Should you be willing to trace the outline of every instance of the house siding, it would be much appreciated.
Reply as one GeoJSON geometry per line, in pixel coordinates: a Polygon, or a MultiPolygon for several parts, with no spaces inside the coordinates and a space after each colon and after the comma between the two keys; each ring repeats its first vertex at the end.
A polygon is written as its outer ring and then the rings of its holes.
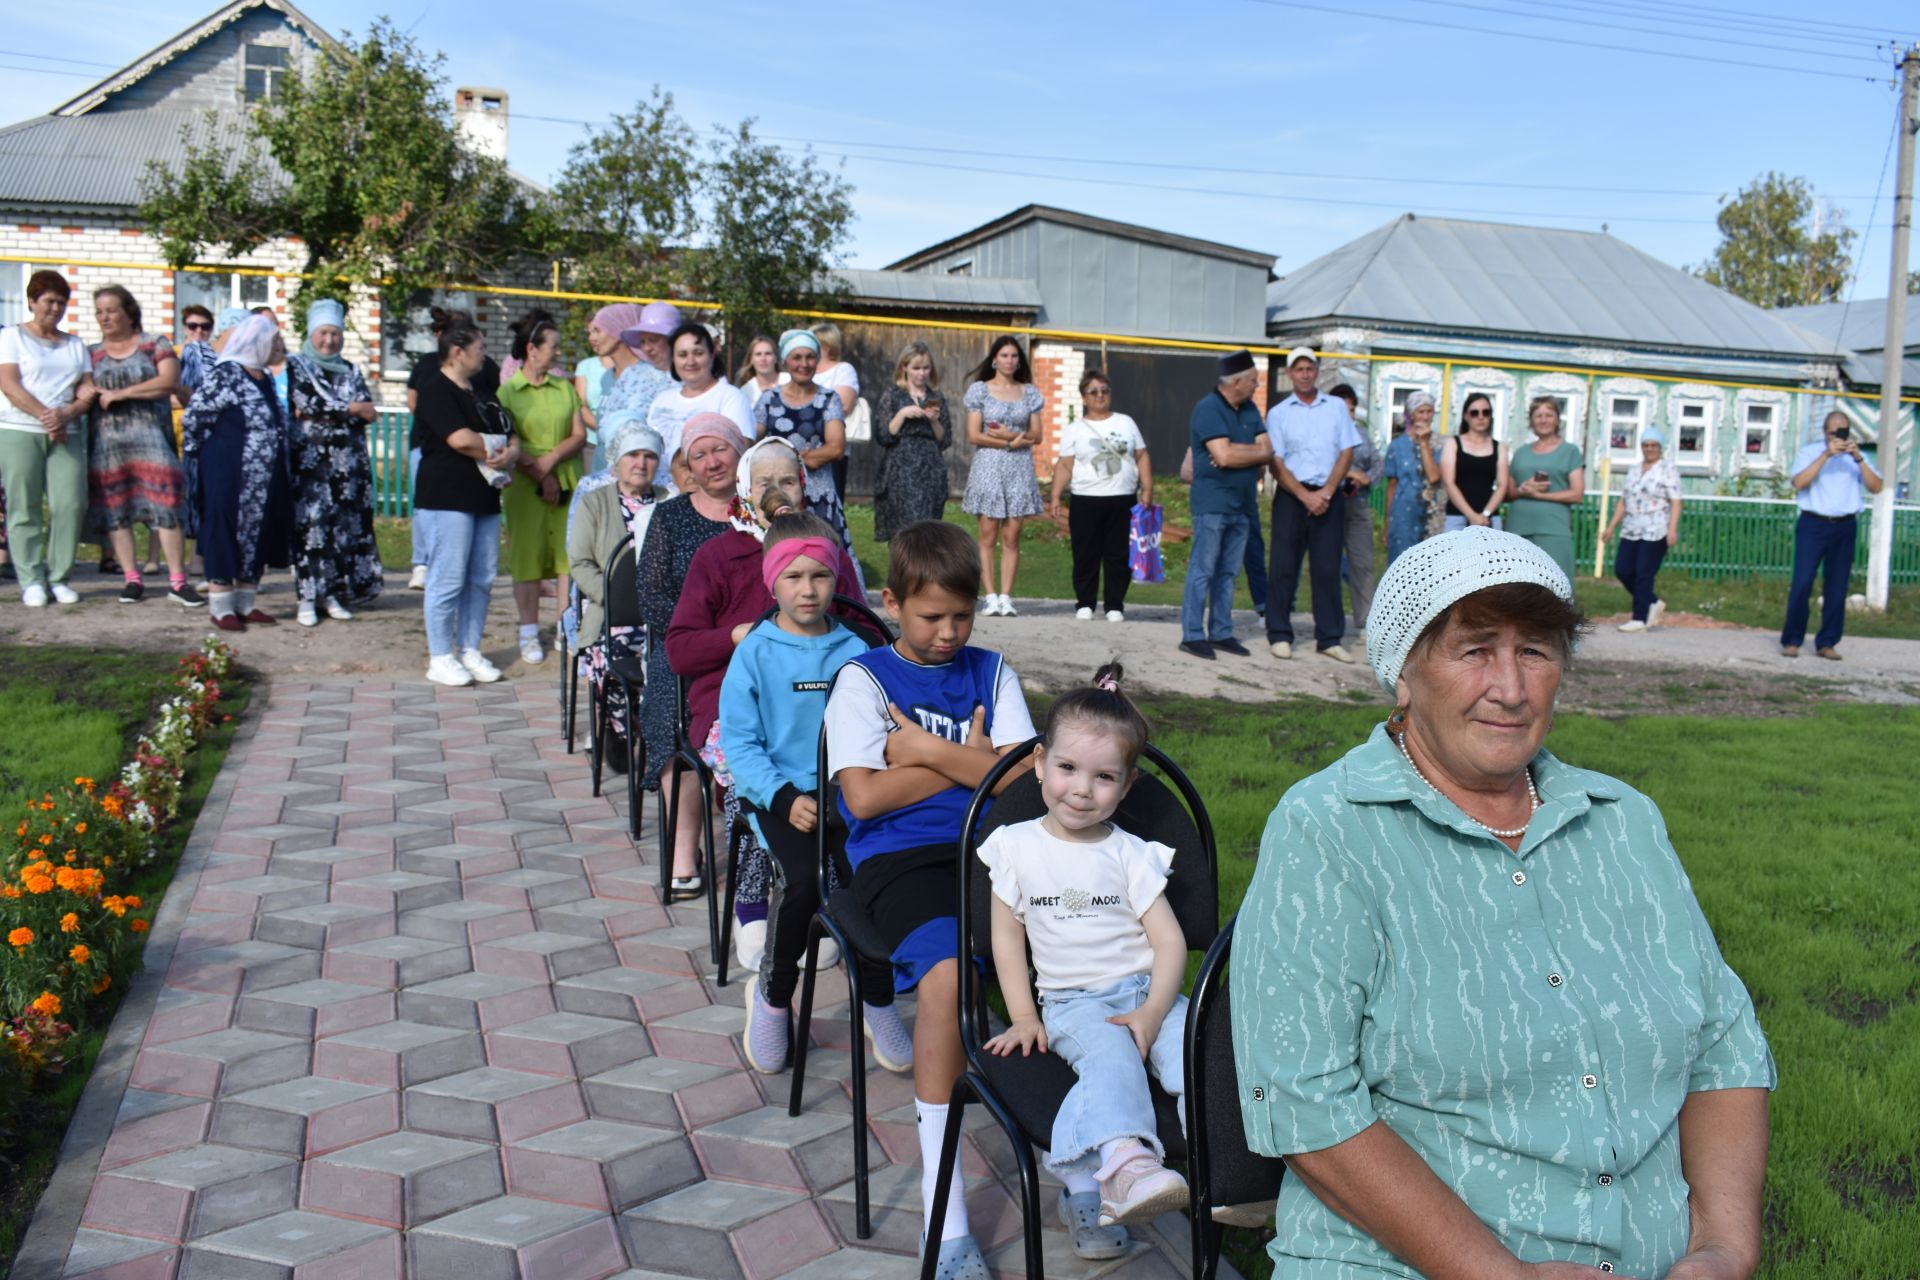
{"type": "Polygon", "coordinates": [[[132,84],[109,95],[94,111],[115,111],[153,109],[192,110],[245,108],[242,51],[248,43],[282,44],[295,50],[294,60],[304,68],[319,49],[311,39],[283,15],[265,7],[250,10],[234,22],[158,66],[132,84]]]}

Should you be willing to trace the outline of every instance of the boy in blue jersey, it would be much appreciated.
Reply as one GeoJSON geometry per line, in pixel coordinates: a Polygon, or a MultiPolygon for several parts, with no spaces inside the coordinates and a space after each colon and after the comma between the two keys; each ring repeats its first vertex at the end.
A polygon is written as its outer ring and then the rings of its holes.
{"type": "MultiPolygon", "coordinates": [[[[910,524],[892,538],[884,604],[901,631],[895,644],[853,657],[838,673],[825,711],[829,775],[840,786],[840,807],[850,827],[845,850],[854,875],[851,889],[891,949],[896,991],[917,991],[913,1067],[923,1178],[923,1212],[930,1214],[950,1091],[966,1068],[958,1030],[957,841],[972,793],[1000,755],[1035,734],[1016,674],[999,654],[967,646],[983,579],[977,544],[963,529],[943,521],[910,524]]],[[[987,1267],[969,1228],[962,1194],[952,1194],[943,1224],[929,1224],[926,1247],[939,1249],[940,1275],[955,1280],[987,1280],[987,1267]]]]}

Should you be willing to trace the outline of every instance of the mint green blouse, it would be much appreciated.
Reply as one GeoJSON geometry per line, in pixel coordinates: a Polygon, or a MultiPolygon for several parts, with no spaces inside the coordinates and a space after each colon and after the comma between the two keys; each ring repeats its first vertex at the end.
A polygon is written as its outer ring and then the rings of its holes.
{"type": "MultiPolygon", "coordinates": [[[[1686,1250],[1690,1223],[1680,1161],[1678,1111],[1692,1091],[1774,1086],[1777,1072],[1745,987],[1723,960],[1653,802],[1621,782],[1539,753],[1534,768],[1541,804],[1516,855],[1415,776],[1382,726],[1340,761],[1289,789],[1270,818],[1235,933],[1231,1003],[1244,1126],[1252,1149],[1273,1156],[1327,1149],[1382,1120],[1404,1139],[1523,1262],[1572,1261],[1637,1276],[1662,1276],[1686,1250]]],[[[1366,1234],[1323,1205],[1298,1178],[1283,1181],[1272,1246],[1276,1280],[1417,1276],[1366,1234]]]]}

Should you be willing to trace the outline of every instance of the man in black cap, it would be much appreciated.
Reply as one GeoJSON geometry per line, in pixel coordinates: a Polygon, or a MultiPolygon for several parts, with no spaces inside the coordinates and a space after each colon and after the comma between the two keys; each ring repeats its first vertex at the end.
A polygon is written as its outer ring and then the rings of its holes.
{"type": "Polygon", "coordinates": [[[1193,530],[1182,608],[1182,652],[1211,661],[1218,650],[1245,657],[1251,652],[1233,635],[1232,600],[1250,518],[1257,517],[1257,488],[1260,471],[1272,462],[1272,447],[1258,411],[1251,402],[1259,378],[1251,353],[1241,350],[1218,358],[1218,387],[1194,407],[1190,428],[1193,468],[1191,496],[1193,530]]]}

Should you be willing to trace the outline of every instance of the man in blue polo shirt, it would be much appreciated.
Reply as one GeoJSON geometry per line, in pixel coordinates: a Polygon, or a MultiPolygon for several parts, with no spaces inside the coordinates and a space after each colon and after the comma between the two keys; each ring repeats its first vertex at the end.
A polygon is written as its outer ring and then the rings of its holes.
{"type": "Polygon", "coordinates": [[[1260,469],[1272,462],[1272,446],[1262,428],[1259,410],[1250,403],[1259,378],[1250,352],[1241,350],[1219,358],[1217,388],[1195,405],[1190,426],[1193,473],[1191,500],[1193,530],[1182,612],[1183,639],[1178,649],[1196,657],[1212,661],[1218,650],[1245,657],[1251,652],[1233,636],[1232,599],[1251,518],[1257,518],[1257,488],[1260,469]]]}
{"type": "Polygon", "coordinates": [[[1799,657],[1809,619],[1812,588],[1816,572],[1821,573],[1824,596],[1820,627],[1814,640],[1818,657],[1839,661],[1837,646],[1843,634],[1847,593],[1856,550],[1858,514],[1864,505],[1863,493],[1880,493],[1883,479],[1864,459],[1847,415],[1837,410],[1828,413],[1823,424],[1823,440],[1803,445],[1792,463],[1791,483],[1801,512],[1796,523],[1794,563],[1785,622],[1780,641],[1784,657],[1799,657]]]}
{"type": "Polygon", "coordinates": [[[1342,399],[1317,392],[1318,356],[1306,347],[1290,351],[1286,370],[1294,392],[1271,409],[1265,422],[1275,456],[1271,466],[1278,485],[1272,502],[1267,637],[1274,657],[1291,658],[1294,635],[1291,616],[1303,555],[1308,561],[1316,646],[1321,655],[1346,664],[1354,660],[1343,646],[1344,616],[1340,587],[1340,564],[1345,542],[1345,500],[1341,488],[1361,438],[1342,399]]]}

